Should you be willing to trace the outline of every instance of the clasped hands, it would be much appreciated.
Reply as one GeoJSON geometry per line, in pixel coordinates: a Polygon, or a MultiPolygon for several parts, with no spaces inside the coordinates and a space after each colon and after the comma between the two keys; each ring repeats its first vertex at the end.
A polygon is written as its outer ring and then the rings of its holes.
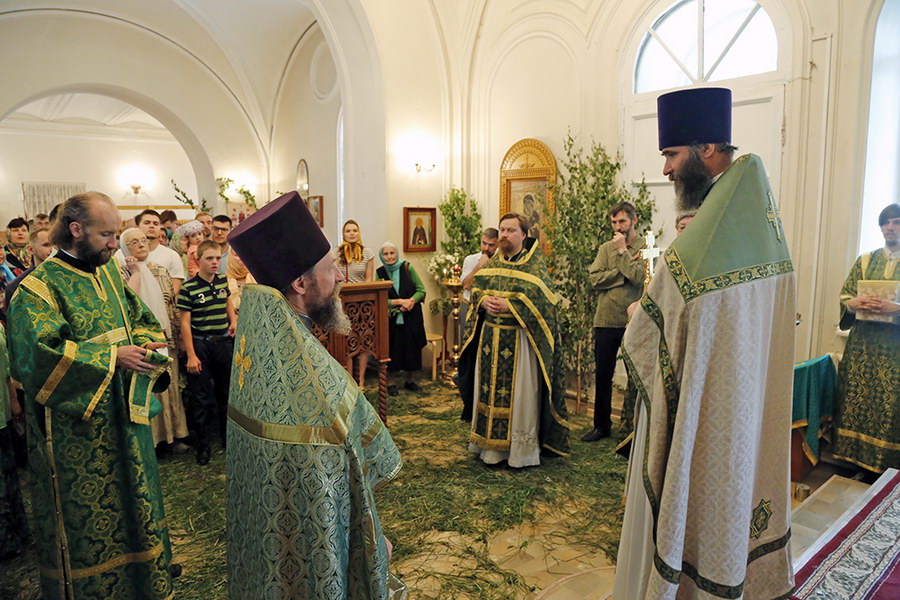
{"type": "Polygon", "coordinates": [[[411,298],[406,299],[394,299],[391,303],[395,306],[400,308],[398,309],[403,312],[407,312],[411,310],[415,305],[415,301],[411,298]]]}
{"type": "Polygon", "coordinates": [[[482,305],[488,313],[495,315],[509,312],[509,305],[507,300],[501,297],[495,296],[487,296],[482,303],[482,305]]]}
{"type": "Polygon", "coordinates": [[[880,298],[872,296],[862,296],[847,301],[846,306],[854,312],[863,311],[881,315],[890,316],[900,314],[900,303],[893,302],[880,298]]]}

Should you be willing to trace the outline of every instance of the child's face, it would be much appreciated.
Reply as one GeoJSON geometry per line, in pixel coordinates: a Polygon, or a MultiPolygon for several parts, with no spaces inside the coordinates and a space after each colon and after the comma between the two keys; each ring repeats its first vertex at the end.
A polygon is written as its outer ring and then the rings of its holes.
{"type": "Polygon", "coordinates": [[[206,276],[217,273],[221,259],[221,252],[213,249],[206,249],[201,256],[197,257],[200,273],[206,276]]]}
{"type": "Polygon", "coordinates": [[[203,236],[202,232],[196,232],[188,235],[188,241],[190,245],[199,245],[202,240],[203,240],[203,236]]]}

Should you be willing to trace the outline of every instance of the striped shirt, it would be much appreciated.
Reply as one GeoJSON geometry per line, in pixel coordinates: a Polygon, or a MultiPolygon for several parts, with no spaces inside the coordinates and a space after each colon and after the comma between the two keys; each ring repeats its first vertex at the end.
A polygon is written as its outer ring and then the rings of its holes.
{"type": "Polygon", "coordinates": [[[183,284],[178,295],[177,308],[183,311],[190,311],[191,334],[203,336],[227,335],[229,324],[226,306],[227,299],[230,293],[228,289],[227,280],[224,276],[216,274],[209,283],[198,275],[190,279],[183,284]]]}

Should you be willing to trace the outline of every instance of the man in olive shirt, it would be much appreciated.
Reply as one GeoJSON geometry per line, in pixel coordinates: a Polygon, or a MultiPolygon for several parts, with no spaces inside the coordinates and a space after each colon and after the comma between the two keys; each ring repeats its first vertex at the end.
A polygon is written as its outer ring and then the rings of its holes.
{"type": "Polygon", "coordinates": [[[645,276],[645,267],[639,251],[644,248],[644,240],[636,234],[637,217],[634,206],[627,202],[620,202],[612,207],[608,213],[615,233],[612,239],[601,246],[595,259],[589,268],[590,280],[599,297],[594,319],[595,361],[596,372],[593,429],[580,438],[586,442],[593,442],[609,436],[611,431],[611,406],[612,382],[618,350],[628,321],[627,306],[641,298],[645,276]]]}

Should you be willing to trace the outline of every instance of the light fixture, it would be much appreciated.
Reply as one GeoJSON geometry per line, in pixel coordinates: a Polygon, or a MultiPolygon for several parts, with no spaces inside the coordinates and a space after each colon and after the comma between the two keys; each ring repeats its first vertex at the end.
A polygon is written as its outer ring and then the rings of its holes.
{"type": "Polygon", "coordinates": [[[429,166],[423,166],[423,165],[419,163],[415,163],[415,166],[416,172],[420,172],[424,171],[426,172],[430,172],[434,170],[436,166],[437,165],[433,163],[429,166]]]}
{"type": "Polygon", "coordinates": [[[141,185],[139,184],[130,184],[132,191],[135,196],[139,195],[141,191],[141,185]]]}

